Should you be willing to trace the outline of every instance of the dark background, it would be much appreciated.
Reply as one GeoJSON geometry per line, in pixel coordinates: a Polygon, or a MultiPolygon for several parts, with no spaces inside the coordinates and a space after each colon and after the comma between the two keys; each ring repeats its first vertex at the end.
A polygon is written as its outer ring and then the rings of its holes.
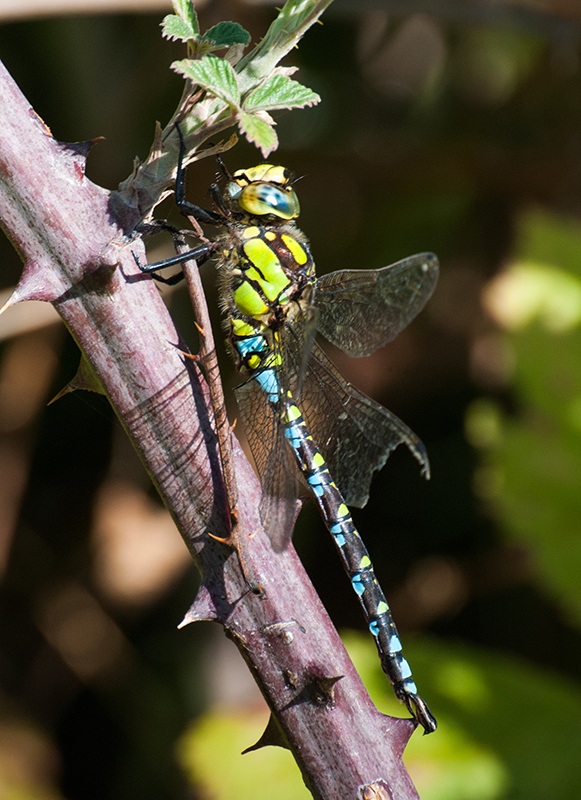
{"type": "MultiPolygon", "coordinates": [[[[560,295],[576,309],[581,251],[581,9],[565,2],[435,3],[336,2],[284,63],[300,66],[297,78],[322,95],[319,107],[277,116],[280,147],[273,159],[300,175],[301,226],[310,239],[319,273],[347,267],[376,268],[426,249],[438,254],[443,270],[437,291],[420,317],[388,348],[356,363],[334,351],[333,358],[349,379],[401,417],[426,443],[433,477],[425,484],[412,457],[401,447],[375,479],[368,507],[354,513],[404,637],[420,688],[441,721],[440,732],[418,744],[413,761],[424,798],[571,798],[578,783],[581,724],[581,596],[578,589],[581,452],[581,355],[576,314],[569,328],[541,324],[501,329],[489,282],[513,262],[535,262],[547,267],[546,299],[552,293],[552,268],[571,277],[560,295]]],[[[77,348],[59,323],[40,325],[33,310],[17,336],[7,312],[0,356],[1,647],[0,660],[0,785],[25,797],[81,799],[226,797],[228,762],[218,739],[208,777],[179,770],[175,745],[193,720],[209,719],[216,705],[253,708],[260,702],[211,625],[175,630],[195,594],[198,577],[105,399],[82,392],[45,405],[72,378],[78,362],[77,348]]],[[[168,67],[184,50],[160,37],[161,13],[148,15],[75,16],[7,23],[0,27],[0,56],[35,109],[62,142],[105,137],[90,153],[87,176],[111,190],[130,173],[134,156],[146,157],[157,119],[165,125],[179,101],[183,82],[168,67]]],[[[316,510],[307,503],[297,526],[295,544],[337,627],[364,630],[360,612],[316,510]]],[[[240,22],[258,41],[274,16],[273,8],[218,1],[199,9],[202,30],[225,18],[240,22]]],[[[203,206],[216,168],[209,160],[190,169],[189,197],[203,206]]],[[[194,337],[189,301],[182,288],[167,298],[181,331],[194,337]]],[[[5,238],[0,242],[3,288],[15,285],[22,265],[5,238]]],[[[225,159],[232,170],[261,161],[257,151],[242,141],[225,159]]],[[[200,755],[188,757],[182,738],[180,764],[199,763],[200,755]]],[[[222,351],[226,387],[235,381],[222,351]]],[[[210,301],[215,299],[211,268],[206,268],[210,301]]],[[[172,214],[170,199],[158,214],[172,214]]]]}

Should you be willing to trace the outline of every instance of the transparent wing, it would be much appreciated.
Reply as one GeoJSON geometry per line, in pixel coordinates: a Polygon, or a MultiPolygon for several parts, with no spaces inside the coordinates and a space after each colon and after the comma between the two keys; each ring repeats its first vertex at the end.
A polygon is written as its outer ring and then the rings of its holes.
{"type": "MultiPolygon", "coordinates": [[[[288,390],[298,403],[310,432],[328,463],[331,474],[350,505],[361,507],[367,502],[373,473],[384,465],[390,453],[401,443],[405,443],[421,465],[424,476],[429,477],[429,464],[425,448],[418,438],[401,420],[347,382],[314,340],[316,325],[326,338],[352,356],[366,355],[396,337],[422,309],[433,291],[438,275],[438,261],[432,254],[421,254],[376,271],[345,270],[322,277],[316,284],[315,306],[297,307],[282,333],[280,381],[284,397],[288,390]]],[[[261,517],[275,550],[283,550],[290,540],[297,510],[298,472],[294,456],[284,437],[284,428],[277,413],[256,381],[250,380],[235,390],[240,414],[262,485],[261,517]]]]}
{"type": "Polygon", "coordinates": [[[342,493],[347,504],[360,507],[366,504],[374,471],[382,468],[391,452],[400,444],[405,444],[421,465],[424,476],[428,479],[430,473],[428,457],[424,446],[417,436],[397,417],[350,384],[328,358],[319,346],[315,343],[299,401],[299,405],[311,434],[327,462],[332,476],[342,493]]]}
{"type": "Polygon", "coordinates": [[[287,326],[287,332],[285,340],[286,362],[289,373],[291,388],[295,396],[299,396],[306,373],[318,330],[318,309],[310,304],[298,317],[293,323],[287,326]]]}
{"type": "MultiPolygon", "coordinates": [[[[296,516],[300,474],[295,457],[284,435],[284,425],[280,415],[282,411],[272,406],[265,393],[256,380],[249,380],[235,390],[236,397],[243,425],[261,482],[262,494],[260,509],[262,522],[276,551],[283,551],[290,541],[296,516]]],[[[307,373],[309,359],[317,329],[317,313],[315,308],[308,303],[309,292],[303,303],[294,303],[278,338],[273,338],[273,347],[277,349],[280,357],[273,362],[280,364],[277,373],[281,397],[296,396],[300,393],[300,385],[307,373]]]]}
{"type": "Polygon", "coordinates": [[[276,411],[268,401],[267,396],[254,379],[235,389],[235,393],[240,415],[261,483],[262,493],[260,508],[261,519],[274,548],[278,552],[282,551],[290,541],[297,510],[298,476],[294,458],[284,436],[284,427],[280,424],[276,411]]]}
{"type": "Polygon", "coordinates": [[[316,282],[315,303],[319,311],[318,328],[324,337],[350,356],[358,357],[367,355],[395,338],[420,312],[433,292],[439,273],[438,261],[435,255],[424,252],[378,270],[343,270],[323,276],[316,282]]]}

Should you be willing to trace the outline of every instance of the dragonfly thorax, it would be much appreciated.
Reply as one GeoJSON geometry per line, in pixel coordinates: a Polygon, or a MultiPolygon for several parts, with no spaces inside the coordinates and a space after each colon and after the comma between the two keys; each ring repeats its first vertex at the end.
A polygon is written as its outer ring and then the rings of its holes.
{"type": "Polygon", "coordinates": [[[312,285],[314,277],[314,265],[305,236],[292,224],[267,224],[257,225],[236,223],[230,225],[221,239],[219,248],[221,273],[221,294],[225,301],[224,307],[229,315],[253,318],[269,325],[287,316],[289,304],[300,298],[307,287],[312,285]]]}

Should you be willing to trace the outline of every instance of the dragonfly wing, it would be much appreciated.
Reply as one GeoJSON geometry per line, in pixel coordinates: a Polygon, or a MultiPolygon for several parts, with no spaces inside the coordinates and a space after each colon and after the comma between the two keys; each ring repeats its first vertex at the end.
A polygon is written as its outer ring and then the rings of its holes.
{"type": "Polygon", "coordinates": [[[427,479],[430,474],[429,463],[425,447],[416,435],[397,417],[350,384],[328,358],[319,346],[315,344],[304,383],[300,407],[310,432],[328,464],[331,475],[343,494],[347,504],[359,507],[364,506],[368,500],[371,480],[375,471],[381,469],[392,451],[402,443],[408,447],[422,467],[422,472],[427,479]]]}
{"type": "Polygon", "coordinates": [[[235,393],[240,415],[261,483],[262,493],[260,508],[261,520],[275,550],[279,552],[285,549],[291,539],[297,511],[298,477],[294,459],[284,436],[284,429],[266,395],[255,380],[251,380],[235,389],[235,393]]]}
{"type": "Polygon", "coordinates": [[[351,356],[358,357],[368,355],[396,337],[421,311],[434,290],[439,272],[438,260],[434,254],[425,253],[413,256],[378,270],[346,270],[335,272],[321,277],[316,284],[315,302],[319,312],[318,329],[326,339],[351,356]]]}
{"type": "Polygon", "coordinates": [[[318,310],[314,305],[309,305],[303,317],[299,336],[295,336],[294,328],[289,326],[285,337],[287,353],[287,362],[291,371],[296,372],[296,377],[294,391],[295,396],[299,397],[316,337],[318,326],[318,310]]]}

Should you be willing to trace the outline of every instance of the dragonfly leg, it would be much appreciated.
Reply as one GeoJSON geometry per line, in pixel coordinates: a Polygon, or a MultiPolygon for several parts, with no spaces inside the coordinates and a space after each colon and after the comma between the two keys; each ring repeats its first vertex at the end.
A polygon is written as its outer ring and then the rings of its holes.
{"type": "Polygon", "coordinates": [[[212,244],[202,244],[195,248],[152,264],[142,264],[134,251],[133,254],[134,260],[143,274],[151,274],[151,277],[159,282],[170,285],[174,285],[185,278],[181,272],[168,278],[155,274],[160,270],[191,260],[195,260],[200,264],[204,262],[212,256],[215,248],[212,244]]]}
{"type": "MultiPolygon", "coordinates": [[[[210,537],[219,542],[227,545],[236,551],[241,570],[245,581],[248,587],[253,594],[258,597],[265,597],[265,594],[260,584],[248,556],[247,545],[245,534],[240,531],[240,527],[238,523],[238,517],[236,509],[232,509],[230,513],[232,526],[231,531],[228,537],[219,537],[209,532],[210,537]]],[[[251,538],[256,534],[254,533],[247,538],[251,538]]]]}

